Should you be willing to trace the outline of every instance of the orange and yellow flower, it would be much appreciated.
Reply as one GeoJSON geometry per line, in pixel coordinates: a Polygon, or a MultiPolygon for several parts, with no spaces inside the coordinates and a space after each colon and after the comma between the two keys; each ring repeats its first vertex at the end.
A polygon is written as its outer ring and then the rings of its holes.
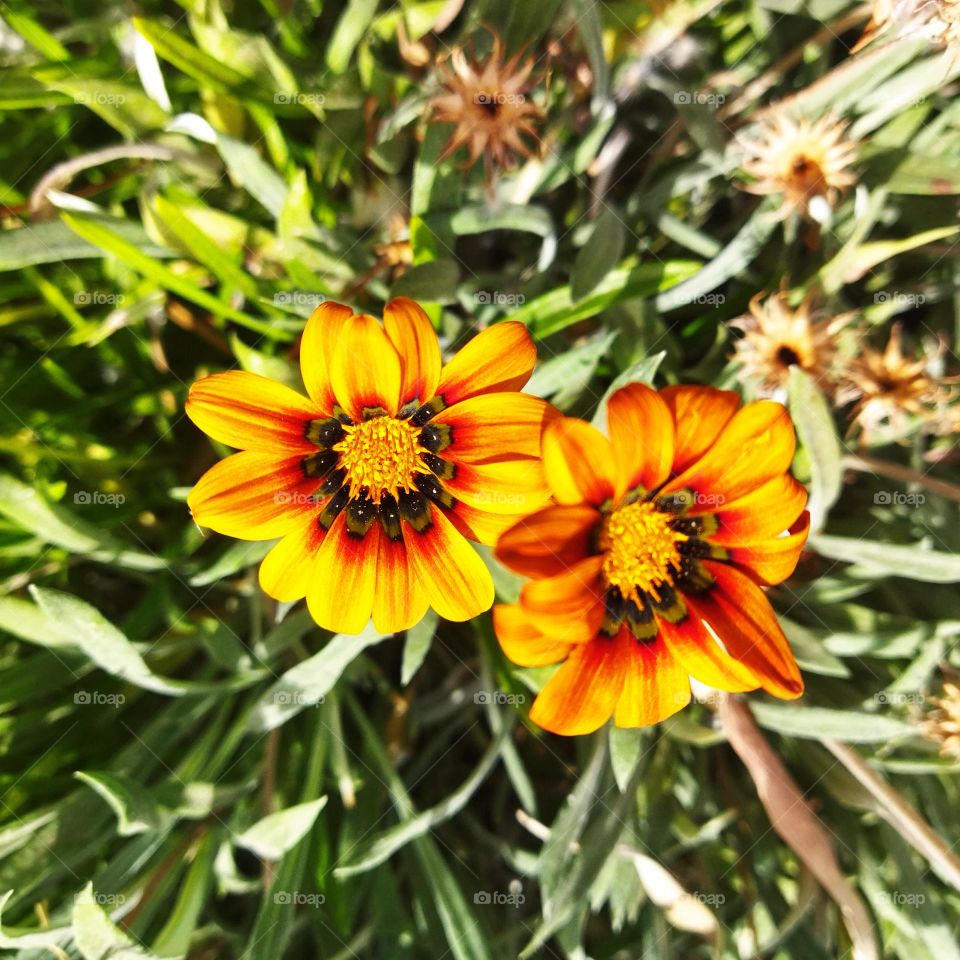
{"type": "Polygon", "coordinates": [[[495,593],[488,569],[467,540],[490,543],[521,514],[540,507],[549,500],[540,455],[543,428],[555,411],[541,399],[517,392],[529,378],[536,360],[535,347],[524,325],[507,321],[485,329],[443,365],[439,343],[426,313],[412,300],[397,297],[385,306],[383,322],[327,301],[308,320],[301,343],[300,368],[308,396],[250,372],[230,371],[208,376],[192,386],[185,411],[213,439],[241,450],[209,469],[187,499],[196,523],[222,534],[248,540],[279,539],[259,568],[263,590],[281,602],[305,598],[312,615],[322,627],[341,633],[359,633],[372,617],[376,630],[389,634],[413,626],[431,605],[444,618],[463,621],[491,607],[495,593]]]}
{"type": "Polygon", "coordinates": [[[495,554],[508,567],[527,578],[518,603],[494,608],[496,632],[506,655],[519,666],[540,666],[562,662],[534,702],[529,718],[549,731],[569,735],[592,732],[613,716],[616,726],[635,727],[657,723],[690,702],[690,678],[722,691],[739,692],[761,688],[781,698],[799,697],[804,687],[796,662],[762,587],[782,582],[793,572],[809,530],[805,488],[788,473],[795,449],[794,430],[784,406],[766,399],[742,406],[736,393],[704,387],[669,387],[659,392],[638,383],[613,393],[608,404],[609,439],[585,421],[559,418],[545,428],[543,450],[545,473],[556,502],[519,521],[500,538],[495,554]]]}

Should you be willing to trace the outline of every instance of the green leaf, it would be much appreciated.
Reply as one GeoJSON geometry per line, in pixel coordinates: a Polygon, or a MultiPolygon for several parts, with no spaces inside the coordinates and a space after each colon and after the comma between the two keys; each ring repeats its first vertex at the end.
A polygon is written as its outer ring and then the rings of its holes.
{"type": "Polygon", "coordinates": [[[72,636],[74,644],[95,664],[106,672],[148,690],[171,696],[182,696],[187,689],[183,684],[169,681],[153,673],[128,639],[93,607],[82,600],[67,593],[31,585],[30,592],[43,612],[72,636]]]}
{"type": "Polygon", "coordinates": [[[121,836],[131,836],[148,831],[159,829],[163,824],[163,819],[156,803],[147,791],[138,783],[118,777],[110,773],[94,771],[78,771],[73,775],[80,781],[87,784],[107,802],[117,816],[118,822],[117,832],[121,836]]]}
{"type": "Polygon", "coordinates": [[[418,623],[406,631],[401,669],[401,686],[407,686],[422,664],[428,654],[439,620],[439,616],[431,607],[418,623]]]}
{"type": "MultiPolygon", "coordinates": [[[[102,258],[102,250],[93,244],[81,238],[62,221],[46,221],[0,232],[0,271],[19,270],[30,266],[82,259],[102,258]]],[[[140,249],[145,255],[157,258],[167,258],[175,256],[174,251],[154,245],[141,224],[125,220],[104,217],[91,219],[98,220],[126,242],[140,249]]]]}
{"type": "Polygon", "coordinates": [[[836,560],[860,565],[867,574],[878,576],[896,576],[929,583],[952,583],[960,581],[960,556],[932,550],[919,545],[907,546],[871,540],[819,534],[810,537],[809,547],[823,556],[836,560]]]}
{"type": "Polygon", "coordinates": [[[277,860],[290,850],[312,829],[317,817],[328,801],[326,796],[322,796],[315,800],[295,805],[284,810],[269,814],[234,839],[235,844],[251,851],[264,860],[277,860]]]}
{"type": "Polygon", "coordinates": [[[156,960],[156,956],[136,943],[131,937],[116,926],[96,899],[92,883],[88,883],[81,893],[76,897],[72,914],[72,922],[75,944],[84,960],[156,960]]]}
{"type": "Polygon", "coordinates": [[[801,443],[807,452],[811,471],[811,492],[808,507],[810,511],[812,530],[818,530],[824,525],[830,508],[839,497],[842,487],[843,474],[841,446],[829,404],[809,374],[796,365],[790,368],[789,391],[789,409],[801,443]]]}
{"type": "Polygon", "coordinates": [[[644,729],[630,728],[623,728],[611,725],[609,729],[609,745],[611,765],[617,785],[622,793],[626,790],[637,766],[646,737],[644,729]]]}
{"type": "Polygon", "coordinates": [[[52,929],[23,931],[9,927],[4,927],[2,923],[2,912],[14,892],[10,889],[0,896],[0,948],[19,951],[36,950],[46,950],[53,954],[64,953],[63,948],[71,941],[72,933],[71,928],[56,928],[52,929]]]}
{"type": "Polygon", "coordinates": [[[571,297],[574,302],[581,300],[598,287],[614,268],[622,256],[626,243],[626,228],[620,215],[614,208],[606,205],[595,223],[589,237],[576,256],[571,273],[571,297]]]}
{"type": "Polygon", "coordinates": [[[595,316],[610,307],[631,299],[647,297],[670,288],[696,273],[702,265],[694,261],[671,261],[638,265],[632,259],[609,274],[586,298],[574,302],[570,286],[559,287],[525,304],[511,314],[511,319],[525,323],[534,335],[542,339],[583,320],[595,316]]]}
{"type": "Polygon", "coordinates": [[[217,316],[230,319],[265,336],[275,339],[285,336],[283,331],[268,323],[256,319],[232,307],[191,282],[176,274],[143,251],[125,240],[118,234],[94,220],[63,213],[62,220],[79,236],[110,254],[162,287],[210,311],[217,316]]]}
{"type": "Polygon", "coordinates": [[[897,719],[877,714],[860,713],[853,710],[839,710],[817,707],[802,707],[756,701],[751,701],[750,708],[760,726],[787,735],[807,739],[819,740],[831,738],[850,743],[875,743],[916,736],[917,731],[914,725],[897,719]]]}
{"type": "Polygon", "coordinates": [[[333,34],[327,46],[326,53],[327,66],[336,74],[341,74],[347,69],[356,47],[371,25],[371,22],[379,4],[379,0],[350,0],[341,15],[333,34]]]}
{"type": "Polygon", "coordinates": [[[209,896],[214,878],[213,866],[217,850],[218,837],[215,831],[206,831],[196,850],[185,880],[180,887],[175,905],[164,926],[152,944],[155,953],[161,957],[184,956],[189,953],[193,936],[199,926],[203,909],[209,896]]]}
{"type": "Polygon", "coordinates": [[[259,733],[275,729],[306,708],[318,706],[353,660],[366,648],[381,641],[385,637],[369,626],[362,633],[355,635],[340,634],[333,637],[320,652],[291,668],[269,689],[256,706],[250,718],[250,729],[259,733]]]}
{"type": "Polygon", "coordinates": [[[449,304],[456,302],[456,294],[459,281],[459,267],[455,261],[446,259],[422,263],[412,267],[399,277],[391,289],[391,297],[406,296],[422,304],[429,303],[449,304]]]}

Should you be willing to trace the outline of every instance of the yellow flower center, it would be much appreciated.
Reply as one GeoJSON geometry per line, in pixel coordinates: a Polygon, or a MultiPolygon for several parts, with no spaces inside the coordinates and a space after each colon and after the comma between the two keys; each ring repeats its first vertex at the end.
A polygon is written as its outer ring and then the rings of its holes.
{"type": "Polygon", "coordinates": [[[605,520],[600,531],[599,546],[603,552],[602,573],[608,585],[619,589],[624,597],[639,601],[638,591],[651,594],[659,600],[658,587],[664,583],[671,584],[682,560],[677,544],[688,539],[687,535],[674,530],[669,525],[672,516],[659,510],[652,502],[638,501],[614,509],[605,520]]]}
{"type": "Polygon", "coordinates": [[[357,497],[363,489],[374,504],[379,504],[383,496],[388,493],[396,497],[400,489],[412,489],[415,474],[427,474],[430,470],[423,464],[422,455],[427,452],[419,443],[420,428],[406,421],[387,416],[380,416],[355,424],[343,426],[345,437],[331,448],[340,454],[339,466],[344,469],[351,499],[357,497]]]}

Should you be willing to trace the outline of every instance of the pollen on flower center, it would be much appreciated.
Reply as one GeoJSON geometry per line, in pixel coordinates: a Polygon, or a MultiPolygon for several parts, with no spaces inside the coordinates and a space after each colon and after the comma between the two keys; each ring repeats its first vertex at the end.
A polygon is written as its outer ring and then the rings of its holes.
{"type": "Polygon", "coordinates": [[[625,598],[639,599],[638,593],[650,593],[659,598],[659,585],[672,584],[681,560],[678,544],[688,539],[687,535],[670,528],[671,515],[658,510],[652,502],[640,501],[615,508],[603,523],[599,538],[599,547],[603,551],[602,574],[609,586],[617,587],[625,598]]]}
{"type": "Polygon", "coordinates": [[[343,426],[345,437],[331,448],[340,454],[339,466],[346,471],[346,480],[351,498],[356,498],[364,489],[368,498],[375,504],[379,504],[384,494],[398,495],[398,491],[413,488],[415,475],[429,473],[429,469],[424,464],[421,455],[426,452],[419,442],[420,429],[407,421],[387,416],[379,416],[356,424],[343,426]]]}

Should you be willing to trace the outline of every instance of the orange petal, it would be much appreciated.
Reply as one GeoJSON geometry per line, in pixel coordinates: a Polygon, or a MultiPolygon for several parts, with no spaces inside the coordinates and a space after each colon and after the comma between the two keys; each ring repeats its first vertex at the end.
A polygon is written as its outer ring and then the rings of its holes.
{"type": "Polygon", "coordinates": [[[282,536],[294,529],[303,521],[304,513],[315,509],[311,497],[318,487],[318,479],[305,477],[300,457],[280,457],[276,454],[257,451],[244,451],[230,456],[216,464],[202,476],[189,495],[187,502],[194,520],[198,525],[228,536],[246,540],[264,540],[282,536]]]}
{"type": "Polygon", "coordinates": [[[373,605],[373,620],[376,631],[385,634],[393,634],[410,628],[422,619],[429,605],[426,592],[414,573],[404,539],[394,541],[380,533],[376,588],[373,605]]]}
{"type": "Polygon", "coordinates": [[[786,699],[798,697],[803,693],[803,681],[790,648],[768,599],[761,589],[744,574],[721,562],[702,561],[715,580],[715,586],[706,593],[684,596],[693,613],[706,620],[731,656],[745,664],[761,681],[761,686],[773,695],[786,699]]]}
{"type": "Polygon", "coordinates": [[[612,448],[608,439],[587,422],[572,418],[563,418],[551,421],[545,432],[543,446],[543,462],[547,480],[556,499],[562,504],[577,504],[585,501],[598,506],[615,494],[614,483],[615,467],[612,448]]]}
{"type": "Polygon", "coordinates": [[[544,579],[529,581],[522,587],[520,601],[523,611],[539,630],[563,642],[581,643],[589,640],[597,634],[604,617],[604,592],[599,575],[603,558],[598,556],[579,561],[563,573],[544,579]]]}
{"type": "Polygon", "coordinates": [[[604,724],[612,715],[622,692],[628,661],[624,645],[619,638],[598,637],[574,648],[565,662],[547,683],[533,704],[529,715],[532,722],[553,733],[570,736],[591,733],[604,724]]]}
{"type": "Polygon", "coordinates": [[[713,512],[718,501],[722,504],[742,496],[788,470],[794,456],[795,438],[793,426],[785,407],[778,403],[764,400],[749,404],[739,410],[731,419],[715,442],[703,456],[665,486],[663,492],[668,493],[686,488],[702,495],[702,502],[694,504],[690,513],[713,512]]]}
{"type": "Polygon", "coordinates": [[[488,609],[494,601],[494,588],[491,576],[484,562],[470,544],[456,529],[441,509],[434,506],[431,513],[432,523],[423,533],[418,533],[404,521],[404,536],[414,574],[432,606],[443,618],[454,621],[465,621],[488,609]]]}
{"type": "Polygon", "coordinates": [[[571,645],[557,641],[544,635],[534,627],[518,605],[501,605],[494,606],[493,615],[495,631],[505,655],[516,665],[526,667],[549,665],[564,659],[571,649],[571,645]]]}
{"type": "Polygon", "coordinates": [[[774,585],[782,582],[792,575],[808,537],[810,525],[810,514],[805,510],[787,535],[736,547],[729,548],[730,561],[746,569],[758,582],[768,585],[774,585]]]}
{"type": "Polygon", "coordinates": [[[332,388],[339,404],[355,422],[363,419],[364,409],[381,408],[393,416],[398,410],[401,385],[401,365],[397,351],[376,319],[368,315],[355,315],[344,323],[334,354],[330,370],[332,388]]]}
{"type": "Polygon", "coordinates": [[[419,305],[407,297],[398,297],[387,303],[384,309],[384,327],[400,358],[402,371],[401,376],[400,403],[401,407],[415,398],[422,403],[434,397],[441,372],[442,358],[437,336],[427,315],[419,305]]]}
{"type": "Polygon", "coordinates": [[[491,464],[457,464],[455,475],[442,483],[451,494],[469,506],[492,513],[506,514],[514,516],[536,510],[548,503],[549,495],[542,463],[538,460],[518,460],[491,464]]]}
{"type": "Polygon", "coordinates": [[[756,689],[762,681],[744,664],[734,659],[722,649],[703,622],[696,615],[688,614],[679,624],[673,624],[663,619],[659,619],[659,632],[669,651],[686,672],[700,682],[715,689],[731,692],[741,692],[756,689]]]}
{"type": "Polygon", "coordinates": [[[787,473],[783,473],[741,497],[726,503],[715,513],[719,525],[717,531],[709,537],[710,542],[723,546],[728,546],[754,542],[777,536],[790,528],[803,511],[807,501],[807,492],[804,486],[787,473]]]}
{"type": "Polygon", "coordinates": [[[317,521],[317,516],[314,512],[294,530],[287,534],[268,553],[261,564],[259,572],[259,583],[266,594],[282,602],[292,602],[305,597],[313,578],[313,570],[317,554],[326,532],[317,521]]]}
{"type": "Polygon", "coordinates": [[[617,466],[618,482],[618,493],[622,494],[639,486],[649,490],[659,487],[668,477],[674,460],[674,421],[669,407],[656,391],[644,384],[634,383],[616,391],[609,399],[607,409],[608,430],[617,466]]]}
{"type": "Polygon", "coordinates": [[[353,313],[349,307],[327,300],[314,310],[307,321],[300,344],[300,365],[302,379],[309,395],[325,414],[329,415],[336,401],[331,383],[330,368],[335,349],[345,324],[353,313]]]}
{"type": "Polygon", "coordinates": [[[661,639],[637,643],[627,631],[620,632],[621,641],[627,649],[625,657],[626,664],[621,693],[615,708],[614,722],[617,727],[628,728],[648,726],[658,723],[677,712],[689,703],[691,694],[688,672],[678,663],[661,639]]]}
{"type": "Polygon", "coordinates": [[[461,502],[457,501],[452,509],[447,511],[447,515],[458,531],[469,539],[479,543],[490,545],[495,544],[501,535],[517,521],[514,514],[495,513],[477,508],[461,502]]]}
{"type": "Polygon", "coordinates": [[[528,381],[536,362],[536,349],[527,328],[520,322],[505,321],[485,329],[466,344],[443,369],[437,391],[449,407],[466,398],[488,393],[519,390],[528,381]]]}
{"type": "Polygon", "coordinates": [[[594,532],[601,521],[600,513],[590,505],[561,505],[547,507],[517,522],[500,537],[495,552],[498,560],[515,572],[525,576],[539,578],[562,573],[591,552],[594,532]]]}
{"type": "Polygon", "coordinates": [[[335,633],[354,634],[362,632],[370,620],[373,607],[377,576],[378,548],[381,529],[379,523],[374,523],[362,538],[355,538],[346,529],[347,514],[344,509],[335,519],[318,551],[307,594],[307,603],[311,614],[320,626],[335,633]]]}
{"type": "Polygon", "coordinates": [[[701,386],[670,386],[660,391],[660,395],[672,412],[675,425],[675,448],[673,470],[677,474],[700,458],[713,443],[741,404],[737,393],[701,386]]]}
{"type": "Polygon", "coordinates": [[[443,456],[459,462],[474,463],[488,462],[521,456],[539,458],[545,425],[561,414],[544,400],[527,394],[517,393],[510,394],[494,393],[471,397],[445,410],[432,419],[430,423],[450,425],[451,430],[451,445],[443,450],[443,456]]]}
{"type": "Polygon", "coordinates": [[[286,386],[258,375],[238,370],[231,370],[206,377],[194,383],[190,389],[184,411],[200,429],[217,441],[239,449],[281,452],[289,455],[299,450],[315,452],[316,448],[305,439],[307,423],[324,413],[315,404],[286,386]]]}

